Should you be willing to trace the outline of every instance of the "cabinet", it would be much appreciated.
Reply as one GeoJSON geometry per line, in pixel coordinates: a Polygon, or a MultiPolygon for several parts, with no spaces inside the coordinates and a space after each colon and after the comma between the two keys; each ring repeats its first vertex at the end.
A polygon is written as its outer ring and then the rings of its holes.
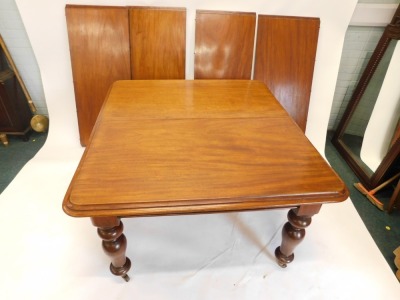
{"type": "Polygon", "coordinates": [[[10,66],[4,47],[0,47],[0,135],[1,141],[4,145],[8,145],[7,135],[20,135],[24,140],[28,140],[29,134],[31,130],[30,122],[32,115],[27,99],[15,73],[10,66]]]}

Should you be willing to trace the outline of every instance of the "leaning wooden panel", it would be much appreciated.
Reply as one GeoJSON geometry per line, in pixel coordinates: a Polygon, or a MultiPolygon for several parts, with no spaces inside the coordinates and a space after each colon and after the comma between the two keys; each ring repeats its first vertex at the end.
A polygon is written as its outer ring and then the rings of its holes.
{"type": "Polygon", "coordinates": [[[256,17],[256,13],[204,11],[196,11],[195,48],[194,78],[199,79],[250,79],[252,66],[256,17]]]}
{"type": "Polygon", "coordinates": [[[254,78],[263,81],[269,88],[274,95],[297,123],[303,131],[305,131],[307,119],[313,74],[320,22],[318,18],[294,17],[268,16],[260,15],[258,19],[258,26],[254,78]]]}
{"type": "Polygon", "coordinates": [[[185,79],[185,74],[186,33],[186,9],[182,8],[162,8],[140,7],[130,7],[130,32],[131,54],[131,65],[132,79],[185,79]]]}
{"type": "Polygon", "coordinates": [[[129,35],[128,9],[123,7],[91,6],[86,6],[66,5],[66,15],[70,50],[78,119],[81,145],[85,146],[87,145],[91,132],[103,102],[110,86],[115,80],[131,79],[130,70],[130,58],[129,35]]]}

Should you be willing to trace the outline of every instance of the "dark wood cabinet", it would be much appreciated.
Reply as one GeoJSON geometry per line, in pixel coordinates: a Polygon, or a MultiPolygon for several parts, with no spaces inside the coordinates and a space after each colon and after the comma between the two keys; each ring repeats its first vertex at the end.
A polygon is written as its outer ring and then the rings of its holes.
{"type": "Polygon", "coordinates": [[[30,122],[32,115],[28,102],[16,75],[9,65],[4,49],[0,48],[0,134],[3,144],[7,145],[7,135],[20,135],[25,140],[27,140],[31,129],[30,122]]]}

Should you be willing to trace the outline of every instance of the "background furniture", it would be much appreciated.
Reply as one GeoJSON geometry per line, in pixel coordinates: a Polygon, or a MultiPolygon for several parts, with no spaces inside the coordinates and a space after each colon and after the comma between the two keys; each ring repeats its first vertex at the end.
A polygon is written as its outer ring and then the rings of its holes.
{"type": "Polygon", "coordinates": [[[22,82],[14,65],[2,38],[0,37],[0,140],[4,145],[8,145],[7,135],[16,135],[21,136],[24,140],[28,140],[30,129],[31,131],[30,121],[32,116],[32,112],[28,102],[32,103],[22,82]]]}
{"type": "Polygon", "coordinates": [[[395,165],[399,166],[400,152],[400,139],[397,139],[395,133],[387,153],[376,170],[372,171],[361,159],[360,152],[365,131],[380,91],[381,86],[385,77],[386,71],[392,55],[394,47],[400,38],[400,6],[399,6],[390,24],[387,25],[384,32],[359,81],[333,137],[332,142],[363,184],[368,189],[372,189],[376,187],[395,173],[392,169],[395,165]],[[364,126],[359,126],[362,132],[361,136],[352,134],[353,118],[357,114],[361,114],[365,122],[364,126]]]}

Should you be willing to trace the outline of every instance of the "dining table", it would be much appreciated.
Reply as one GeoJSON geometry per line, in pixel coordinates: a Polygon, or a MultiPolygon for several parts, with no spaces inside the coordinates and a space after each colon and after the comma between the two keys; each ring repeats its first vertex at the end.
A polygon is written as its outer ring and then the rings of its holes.
{"type": "Polygon", "coordinates": [[[281,245],[274,250],[278,266],[285,267],[294,260],[294,249],[303,239],[313,216],[319,212],[323,204],[336,203],[348,199],[348,191],[346,186],[266,86],[258,80],[203,80],[124,80],[114,82],[110,88],[91,134],[90,139],[67,191],[62,206],[65,213],[73,217],[90,218],[102,241],[102,247],[111,260],[110,271],[128,281],[131,262],[126,255],[127,243],[121,219],[134,217],[216,213],[270,209],[288,209],[287,221],[283,227],[281,245]]]}

